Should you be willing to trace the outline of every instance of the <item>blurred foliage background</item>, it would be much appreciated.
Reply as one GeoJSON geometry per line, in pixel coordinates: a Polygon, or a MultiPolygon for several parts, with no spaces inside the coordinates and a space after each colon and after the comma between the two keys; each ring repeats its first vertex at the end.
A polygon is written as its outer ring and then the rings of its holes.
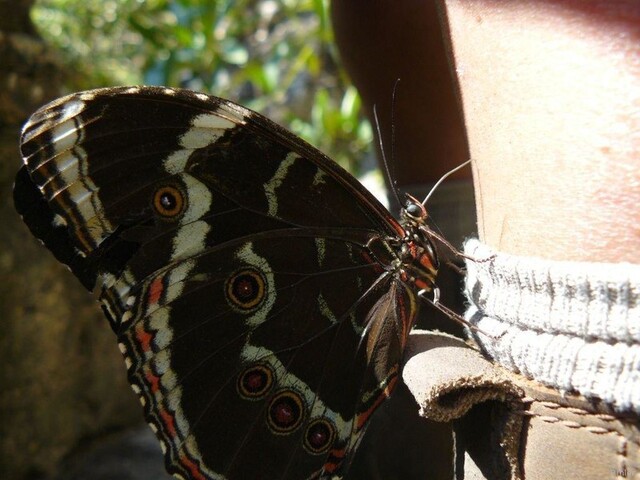
{"type": "Polygon", "coordinates": [[[58,50],[71,74],[68,84],[70,89],[77,90],[120,84],[151,84],[183,87],[227,98],[260,112],[289,128],[357,175],[374,166],[371,126],[364,118],[359,97],[340,67],[328,16],[329,0],[40,0],[32,11],[33,20],[44,39],[58,50]]]}

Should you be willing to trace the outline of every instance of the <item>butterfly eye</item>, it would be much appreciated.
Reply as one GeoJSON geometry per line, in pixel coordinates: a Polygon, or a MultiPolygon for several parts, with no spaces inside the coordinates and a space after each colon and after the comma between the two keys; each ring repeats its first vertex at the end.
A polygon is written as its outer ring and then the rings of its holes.
{"type": "Polygon", "coordinates": [[[271,402],[268,411],[268,422],[270,426],[276,433],[283,434],[287,434],[292,432],[301,424],[304,414],[303,401],[301,396],[296,391],[286,390],[276,395],[271,402]]]}
{"type": "Polygon", "coordinates": [[[257,307],[261,303],[265,296],[265,279],[256,269],[246,269],[232,275],[226,282],[226,296],[232,307],[236,307],[244,311],[251,310],[257,307]]]}
{"type": "Polygon", "coordinates": [[[184,196],[181,190],[174,186],[169,185],[167,186],[163,186],[157,189],[154,195],[153,202],[153,206],[156,212],[163,217],[172,218],[178,216],[183,212],[185,204],[184,196]]]}
{"type": "Polygon", "coordinates": [[[242,372],[238,380],[238,391],[243,398],[251,400],[257,400],[264,397],[272,387],[274,378],[272,369],[266,365],[255,365],[242,372]]]}
{"type": "Polygon", "coordinates": [[[405,209],[406,214],[407,214],[411,217],[417,219],[421,218],[425,216],[425,212],[424,208],[421,204],[413,203],[408,203],[405,209]]]}
{"type": "Polygon", "coordinates": [[[336,434],[336,430],[333,424],[324,418],[319,418],[311,422],[307,428],[304,439],[304,446],[311,454],[320,454],[325,452],[332,446],[336,434]]]}

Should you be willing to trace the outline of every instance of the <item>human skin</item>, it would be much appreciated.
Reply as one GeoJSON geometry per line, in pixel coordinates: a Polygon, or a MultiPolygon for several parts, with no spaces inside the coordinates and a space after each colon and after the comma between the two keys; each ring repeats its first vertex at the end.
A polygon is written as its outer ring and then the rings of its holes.
{"type": "MultiPolygon", "coordinates": [[[[636,0],[614,1],[584,0],[439,0],[434,3],[413,0],[395,1],[334,0],[332,4],[336,35],[346,66],[369,108],[390,98],[394,78],[401,78],[396,109],[397,153],[393,160],[400,185],[432,181],[467,158],[472,160],[480,239],[494,249],[511,254],[561,260],[640,263],[640,3],[636,0]],[[445,26],[440,36],[439,25],[445,26]]],[[[383,137],[389,142],[388,110],[382,117],[383,137]]]]}
{"type": "Polygon", "coordinates": [[[597,262],[640,262],[640,1],[530,1],[446,0],[445,4],[457,77],[460,87],[474,175],[480,237],[488,245],[506,253],[555,259],[597,262]]]}

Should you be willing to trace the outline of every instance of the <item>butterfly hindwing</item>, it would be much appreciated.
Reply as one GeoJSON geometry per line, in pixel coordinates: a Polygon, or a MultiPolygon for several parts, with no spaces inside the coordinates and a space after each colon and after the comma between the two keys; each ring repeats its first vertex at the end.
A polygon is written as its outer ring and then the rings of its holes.
{"type": "MultiPolygon", "coordinates": [[[[360,398],[361,379],[366,368],[366,356],[357,354],[362,331],[355,322],[362,309],[369,309],[371,300],[366,297],[359,310],[345,297],[335,296],[335,288],[358,294],[352,279],[357,278],[364,282],[376,280],[375,270],[363,262],[358,269],[340,258],[325,258],[324,271],[312,263],[315,240],[307,237],[275,238],[268,237],[238,246],[231,255],[225,249],[183,262],[194,266],[187,276],[181,264],[155,278],[142,294],[146,300],[136,302],[146,306],[139,321],[120,338],[128,358],[134,359],[130,373],[133,384],[142,385],[145,401],[167,441],[173,443],[195,431],[200,449],[190,454],[194,458],[204,457],[206,465],[218,465],[216,471],[244,471],[236,479],[248,475],[246,462],[228,463],[245,442],[259,442],[273,447],[269,459],[292,451],[291,442],[303,448],[302,439],[306,429],[323,420],[332,436],[348,444],[353,428],[351,422],[360,398]],[[288,402],[305,406],[297,411],[301,424],[297,433],[279,426],[270,407],[277,396],[289,393],[288,402]],[[290,265],[290,248],[307,249],[306,264],[290,265]],[[322,285],[325,276],[330,276],[332,289],[322,285]],[[208,395],[185,395],[200,390],[208,395]],[[266,377],[270,380],[269,387],[261,387],[266,377]],[[180,425],[189,425],[187,430],[180,432],[180,425]],[[270,253],[269,264],[265,260],[264,253],[270,253]],[[180,385],[174,385],[174,376],[180,379],[180,385]],[[208,436],[206,432],[225,432],[208,436]],[[343,271],[337,274],[340,260],[343,271]],[[170,280],[175,275],[183,281],[170,280]],[[216,452],[213,459],[206,452],[216,452]],[[267,420],[252,424],[266,416],[267,420]],[[217,273],[210,275],[214,265],[217,273]],[[172,406],[181,405],[181,411],[172,406]]],[[[287,464],[277,461],[273,468],[287,464]]]]}
{"type": "Polygon", "coordinates": [[[345,456],[354,448],[371,413],[394,387],[403,346],[417,309],[416,294],[390,272],[392,261],[379,261],[384,256],[395,258],[386,239],[403,235],[403,229],[359,183],[317,150],[262,116],[225,100],[191,92],[151,87],[123,87],[73,94],[38,110],[24,128],[21,148],[26,165],[16,179],[15,205],[34,234],[91,289],[95,287],[127,361],[130,381],[144,406],[145,415],[164,447],[168,470],[189,479],[238,478],[308,478],[338,474],[345,456]],[[372,245],[382,245],[382,255],[372,245]]]}

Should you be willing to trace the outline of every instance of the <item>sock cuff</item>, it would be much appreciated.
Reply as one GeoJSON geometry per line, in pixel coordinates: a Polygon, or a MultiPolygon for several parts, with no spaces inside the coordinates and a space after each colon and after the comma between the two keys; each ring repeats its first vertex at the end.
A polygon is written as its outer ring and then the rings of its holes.
{"type": "Polygon", "coordinates": [[[576,392],[590,399],[604,401],[616,410],[640,412],[640,265],[553,261],[531,257],[520,257],[494,251],[476,239],[465,242],[464,253],[477,259],[492,259],[485,262],[466,261],[465,288],[469,306],[465,317],[493,339],[477,333],[477,338],[488,355],[506,368],[564,392],[576,392]]]}

